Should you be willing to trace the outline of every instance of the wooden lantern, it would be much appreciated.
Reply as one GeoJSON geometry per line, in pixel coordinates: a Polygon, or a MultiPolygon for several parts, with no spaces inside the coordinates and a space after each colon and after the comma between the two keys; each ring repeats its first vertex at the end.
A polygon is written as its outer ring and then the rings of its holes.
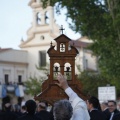
{"type": "Polygon", "coordinates": [[[39,95],[35,96],[35,100],[39,100],[40,101],[44,100],[52,104],[56,101],[61,100],[59,99],[64,99],[68,98],[68,97],[64,91],[64,90],[59,87],[54,83],[57,82],[57,78],[56,78],[59,73],[61,73],[66,76],[66,78],[68,81],[69,86],[83,99],[86,99],[86,96],[82,94],[81,87],[82,87],[80,82],[81,81],[77,80],[77,75],[75,75],[75,57],[77,56],[78,52],[78,50],[73,46],[75,45],[70,46],[69,42],[72,40],[66,36],[67,35],[61,34],[60,36],[55,39],[57,45],[55,50],[55,45],[54,47],[51,42],[51,45],[47,52],[50,58],[50,74],[48,75],[48,79],[44,81],[44,83],[42,85],[42,91],[39,95]]]}

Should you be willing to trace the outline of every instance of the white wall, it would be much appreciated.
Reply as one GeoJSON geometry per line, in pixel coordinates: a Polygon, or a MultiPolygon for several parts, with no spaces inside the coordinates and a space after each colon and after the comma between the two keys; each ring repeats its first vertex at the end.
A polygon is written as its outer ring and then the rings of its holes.
{"type": "MultiPolygon", "coordinates": [[[[97,71],[98,70],[97,65],[97,60],[96,56],[94,56],[92,55],[92,51],[85,49],[81,47],[82,48],[77,48],[79,52],[79,53],[76,58],[76,65],[80,65],[80,68],[81,72],[85,70],[90,70],[97,71]]],[[[77,69],[76,71],[78,72],[77,69]]]]}
{"type": "Polygon", "coordinates": [[[92,55],[92,52],[88,50],[85,50],[85,52],[84,52],[84,67],[85,69],[90,69],[90,70],[97,71],[97,60],[96,59],[98,59],[96,58],[97,57],[92,55]],[[86,60],[87,60],[87,66],[86,66],[86,60]],[[87,67],[87,68],[86,68],[87,67]]]}
{"type": "Polygon", "coordinates": [[[4,77],[5,74],[8,74],[9,76],[9,82],[18,82],[18,75],[21,75],[22,76],[22,80],[25,81],[27,78],[27,73],[28,75],[27,71],[28,67],[26,66],[28,66],[27,61],[27,51],[14,50],[12,49],[13,50],[9,50],[1,52],[0,53],[0,82],[3,83],[5,82],[4,77]]]}
{"type": "Polygon", "coordinates": [[[27,51],[25,51],[10,49],[12,50],[8,50],[6,51],[0,52],[0,61],[3,61],[14,62],[27,63],[27,51]]]}
{"type": "Polygon", "coordinates": [[[22,80],[23,82],[26,81],[27,77],[27,65],[23,65],[17,64],[19,65],[12,63],[14,64],[9,64],[5,63],[4,65],[4,63],[0,63],[0,81],[1,83],[5,83],[4,75],[7,74],[9,75],[9,82],[15,83],[13,82],[18,82],[18,75],[21,75],[22,76],[22,80]]]}

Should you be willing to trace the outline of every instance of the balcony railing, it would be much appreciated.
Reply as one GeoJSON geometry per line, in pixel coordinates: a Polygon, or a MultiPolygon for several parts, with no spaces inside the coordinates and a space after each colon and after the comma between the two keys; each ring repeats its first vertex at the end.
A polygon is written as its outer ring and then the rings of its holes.
{"type": "Polygon", "coordinates": [[[0,82],[0,98],[3,98],[9,93],[15,94],[15,96],[20,97],[24,97],[25,88],[26,88],[22,82],[20,83],[13,83],[1,84],[0,82]]]}

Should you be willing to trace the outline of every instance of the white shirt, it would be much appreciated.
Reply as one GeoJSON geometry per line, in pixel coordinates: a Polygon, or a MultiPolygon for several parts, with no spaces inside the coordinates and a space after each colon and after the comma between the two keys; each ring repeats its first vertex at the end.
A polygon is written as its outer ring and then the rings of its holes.
{"type": "Polygon", "coordinates": [[[73,108],[73,115],[71,119],[72,120],[90,120],[90,117],[87,109],[87,105],[86,105],[85,101],[84,101],[79,97],[78,96],[69,86],[65,91],[65,93],[69,96],[69,100],[73,108]]]}

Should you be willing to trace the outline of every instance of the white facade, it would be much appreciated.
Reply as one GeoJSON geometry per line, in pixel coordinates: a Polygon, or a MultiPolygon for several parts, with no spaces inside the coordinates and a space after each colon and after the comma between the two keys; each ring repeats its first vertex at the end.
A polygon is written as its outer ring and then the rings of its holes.
{"type": "Polygon", "coordinates": [[[98,71],[97,64],[97,57],[93,55],[92,56],[92,51],[88,50],[85,50],[85,51],[84,55],[85,53],[84,58],[84,69],[87,70],[87,69],[90,70],[94,71],[98,71]]]}
{"type": "MultiPolygon", "coordinates": [[[[77,43],[76,48],[78,49],[79,53],[76,58],[76,65],[79,66],[80,66],[80,71],[83,72],[85,70],[89,71],[93,71],[97,72],[98,70],[97,61],[97,57],[93,55],[93,52],[92,51],[87,49],[87,46],[91,44],[92,42],[93,44],[93,41],[88,39],[87,37],[82,37],[77,40],[75,41],[77,42],[76,45],[77,43]]],[[[77,70],[76,71],[79,73],[77,70]]]]}
{"type": "MultiPolygon", "coordinates": [[[[14,85],[18,83],[26,81],[28,78],[28,70],[27,55],[27,51],[24,51],[11,49],[7,48],[9,49],[0,49],[0,81],[1,85],[5,84],[14,85]]],[[[17,104],[17,97],[15,95],[15,86],[12,87],[8,86],[6,87],[7,91],[7,95],[8,95],[12,98],[13,98],[15,99],[11,99],[11,102],[15,104],[17,104]],[[12,89],[12,92],[8,92],[9,91],[11,91],[12,89]]],[[[2,99],[0,99],[0,103],[2,103],[2,99]]],[[[0,91],[0,95],[1,94],[4,92],[0,91]]],[[[0,97],[2,97],[1,95],[0,97]]]]}
{"type": "Polygon", "coordinates": [[[45,62],[48,63],[49,63],[49,59],[47,54],[47,50],[49,49],[51,41],[52,41],[53,44],[56,41],[52,40],[59,35],[60,35],[59,31],[59,27],[54,21],[54,14],[53,7],[49,6],[45,9],[43,9],[40,1],[37,1],[35,2],[31,0],[32,1],[28,4],[32,7],[33,11],[33,20],[31,28],[27,31],[28,39],[24,41],[21,43],[20,47],[22,50],[26,50],[28,53],[28,76],[38,76],[38,77],[42,75],[35,66],[40,67],[41,58],[40,53],[41,52],[45,52],[45,56],[46,58],[45,62]]]}
{"type": "Polygon", "coordinates": [[[13,82],[18,82],[18,78],[22,80],[20,81],[24,81],[23,82],[27,79],[27,68],[28,70],[27,66],[28,68],[27,57],[27,51],[23,51],[10,49],[2,49],[2,52],[0,49],[0,81],[3,85],[5,83],[5,79],[7,80],[8,78],[8,82],[15,83],[13,82]],[[21,79],[20,77],[21,75],[21,79]]]}

